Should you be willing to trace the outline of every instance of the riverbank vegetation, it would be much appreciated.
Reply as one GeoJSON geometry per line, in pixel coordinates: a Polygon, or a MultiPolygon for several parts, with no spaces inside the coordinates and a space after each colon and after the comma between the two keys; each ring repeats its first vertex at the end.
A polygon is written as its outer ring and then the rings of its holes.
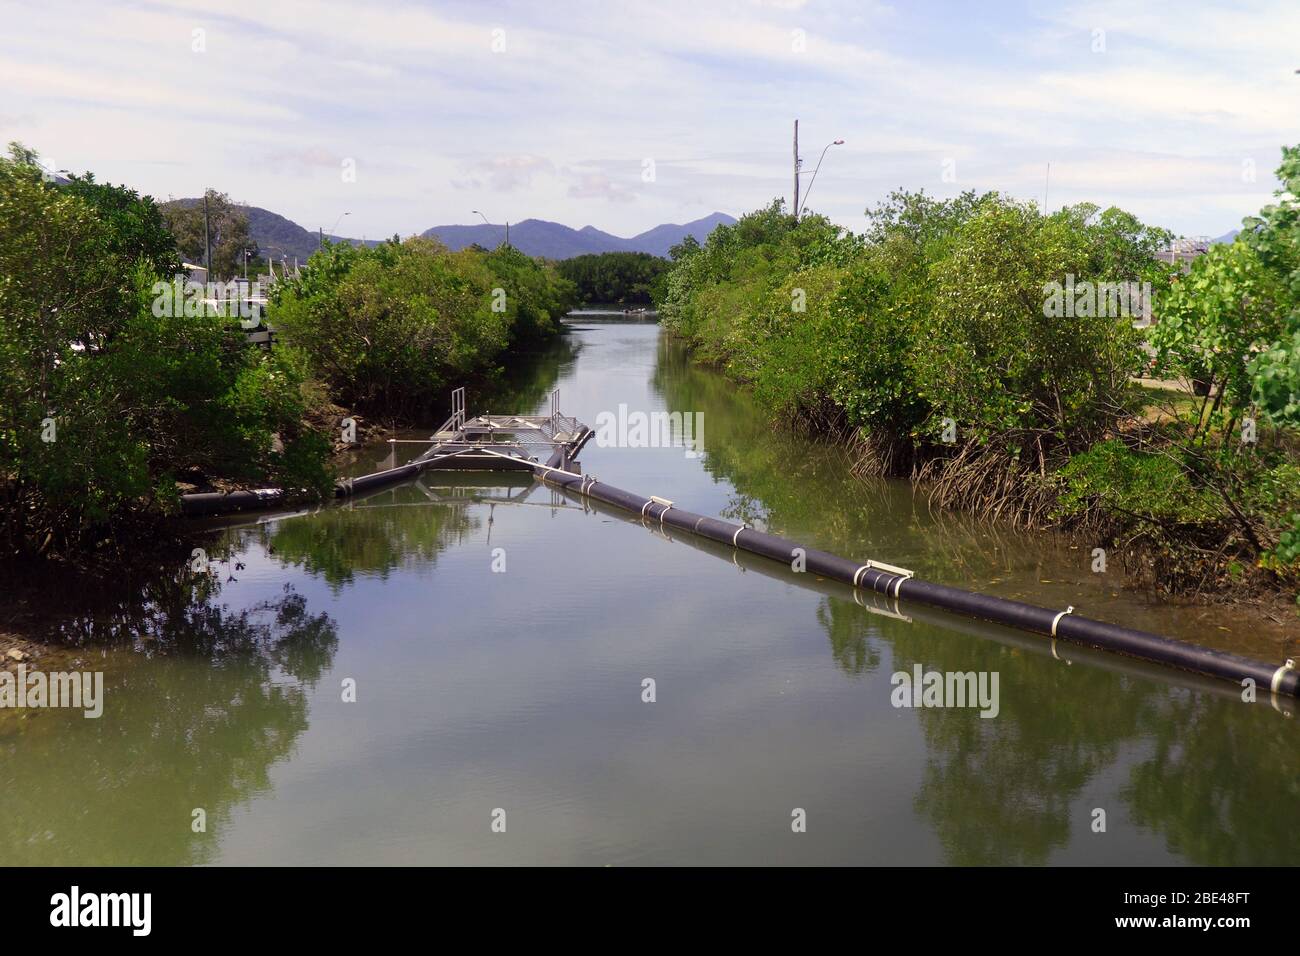
{"type": "MultiPolygon", "coordinates": [[[[1297,305],[1300,301],[1295,210],[1284,201],[1248,221],[1244,237],[1197,260],[1186,273],[1158,262],[1155,252],[1171,238],[1122,211],[1081,204],[1049,214],[999,195],[967,193],[945,201],[917,193],[896,193],[869,214],[863,234],[846,234],[819,216],[795,220],[777,203],[715,231],[703,245],[689,241],[675,248],[661,308],[665,327],[692,343],[696,354],[747,384],[773,417],[810,425],[851,445],[860,474],[908,477],[926,490],[935,506],[967,509],[1031,527],[1066,527],[1118,552],[1127,570],[1144,585],[1171,592],[1224,592],[1247,584],[1295,586],[1300,552],[1300,458],[1297,454],[1297,305]],[[1151,366],[1161,378],[1208,383],[1208,393],[1189,402],[1185,393],[1143,388],[1137,376],[1151,366]],[[1138,329],[1145,311],[1154,312],[1155,326],[1138,329]]],[[[1280,179],[1298,187],[1296,150],[1287,150],[1280,179]]]]}
{"type": "Polygon", "coordinates": [[[493,251],[464,250],[454,253],[435,240],[418,237],[365,248],[327,243],[296,276],[274,287],[268,318],[284,342],[303,351],[310,371],[341,406],[392,420],[421,420],[434,400],[452,384],[490,369],[508,348],[533,343],[558,333],[561,318],[577,303],[573,287],[550,266],[505,245],[493,251]]]}
{"type": "MultiPolygon", "coordinates": [[[[183,489],[276,485],[299,497],[319,497],[333,486],[329,461],[341,414],[359,410],[426,423],[438,415],[428,401],[453,378],[493,369],[509,347],[553,335],[573,299],[572,285],[543,265],[508,247],[491,253],[452,253],[428,240],[393,241],[368,250],[333,245],[312,258],[300,276],[278,287],[269,320],[284,331],[272,350],[250,346],[238,319],[211,304],[190,308],[156,293],[182,267],[178,242],[155,200],[87,176],[54,177],[42,171],[35,153],[15,143],[0,163],[0,557],[120,557],[163,537],[162,524],[176,513],[183,489]]],[[[227,256],[226,273],[243,263],[227,256]]]]}
{"type": "Polygon", "coordinates": [[[201,475],[220,475],[236,481],[321,485],[324,442],[303,426],[305,402],[301,361],[290,351],[267,353],[245,347],[242,333],[214,315],[154,314],[152,287],[179,266],[175,246],[153,201],[124,188],[95,184],[90,176],[62,185],[48,180],[29,157],[17,151],[0,165],[0,517],[0,540],[8,553],[73,554],[108,546],[115,530],[132,519],[143,523],[175,509],[178,481],[201,475]]]}
{"type": "Polygon", "coordinates": [[[579,301],[583,303],[648,305],[659,300],[669,265],[668,260],[647,253],[631,252],[610,252],[579,256],[559,261],[556,266],[559,274],[574,284],[579,301]]]}

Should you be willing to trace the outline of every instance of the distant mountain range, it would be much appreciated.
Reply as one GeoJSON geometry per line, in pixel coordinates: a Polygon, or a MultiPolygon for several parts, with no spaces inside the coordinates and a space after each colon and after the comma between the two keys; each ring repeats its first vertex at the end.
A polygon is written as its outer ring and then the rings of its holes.
{"type": "MultiPolygon", "coordinates": [[[[579,229],[544,220],[528,219],[510,225],[510,243],[528,255],[564,259],[586,254],[616,251],[638,251],[666,258],[670,248],[690,234],[701,242],[719,225],[735,223],[735,218],[719,211],[708,216],[683,224],[662,224],[629,238],[616,236],[589,225],[579,229]]],[[[244,206],[249,218],[250,234],[265,255],[269,253],[273,258],[304,261],[318,248],[319,235],[276,213],[259,207],[244,206]]],[[[505,240],[504,225],[480,225],[441,225],[425,230],[422,235],[439,239],[454,251],[476,243],[492,249],[505,240]]],[[[1232,242],[1239,230],[1234,229],[1209,241],[1213,244],[1232,242]]],[[[333,242],[360,244],[361,240],[332,235],[327,237],[333,242]]],[[[179,199],[172,202],[188,205],[201,201],[196,199],[179,199]]],[[[366,245],[374,245],[383,240],[368,239],[366,245]]]]}
{"type": "MultiPolygon", "coordinates": [[[[702,242],[718,225],[735,223],[736,219],[723,213],[716,212],[708,216],[683,224],[663,224],[629,238],[618,237],[589,225],[577,230],[558,223],[531,218],[510,225],[510,245],[529,255],[565,259],[586,254],[620,251],[643,252],[666,258],[671,247],[690,235],[702,242]]],[[[475,243],[492,249],[505,239],[504,225],[437,225],[422,234],[427,237],[437,237],[454,251],[475,243]]]]}
{"type": "MultiPolygon", "coordinates": [[[[666,257],[670,248],[690,235],[702,242],[720,224],[730,224],[736,221],[732,216],[716,212],[708,216],[683,224],[662,224],[630,238],[619,237],[590,226],[575,229],[558,223],[529,218],[510,226],[510,244],[528,255],[565,259],[585,254],[615,251],[636,251],[666,257]]],[[[319,233],[304,228],[283,216],[260,207],[244,206],[249,219],[250,234],[264,254],[276,259],[305,261],[319,246],[319,233]]],[[[436,225],[421,234],[439,239],[452,249],[458,250],[475,243],[492,249],[505,239],[504,225],[436,225]]],[[[360,244],[361,240],[330,235],[330,241],[360,244]]],[[[201,201],[196,199],[180,199],[173,202],[188,205],[201,201]]],[[[366,240],[368,246],[383,240],[366,240]]]]}

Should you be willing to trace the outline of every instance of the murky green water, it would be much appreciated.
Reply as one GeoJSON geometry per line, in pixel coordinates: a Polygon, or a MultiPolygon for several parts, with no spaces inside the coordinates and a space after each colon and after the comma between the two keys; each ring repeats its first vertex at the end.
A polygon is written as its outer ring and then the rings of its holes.
{"type": "MultiPolygon", "coordinates": [[[[80,666],[105,671],[106,711],[98,721],[60,710],[0,721],[0,863],[299,863],[586,864],[709,863],[1294,863],[1300,860],[1298,723],[1267,701],[1244,705],[1232,689],[916,608],[864,608],[848,589],[591,509],[521,480],[429,474],[421,481],[342,506],[229,530],[206,542],[216,575],[123,582],[120,606],[77,613],[66,633],[118,634],[114,644],[79,650],[80,666]],[[892,673],[924,669],[999,673],[999,715],[982,720],[972,708],[894,708],[892,673]],[[806,833],[791,832],[795,808],[806,813],[806,833]],[[655,703],[642,701],[644,679],[654,679],[655,703]],[[343,682],[355,680],[356,702],[344,702],[343,682]],[[1105,810],[1105,832],[1092,832],[1096,809],[1105,810]],[[207,830],[194,833],[194,810],[203,809],[207,830]],[[496,810],[505,811],[505,833],[492,832],[496,810]]],[[[907,487],[851,481],[838,452],[773,433],[738,390],[688,361],[652,324],[580,324],[489,410],[545,406],[549,387],[560,386],[562,410],[594,425],[599,412],[672,410],[704,413],[703,460],[675,448],[587,447],[585,470],[623,488],[668,497],[697,512],[741,518],[831,551],[906,565],[925,577],[1034,600],[1271,658],[1291,650],[1286,633],[1239,624],[1232,613],[1150,607],[1091,570],[1088,552],[994,531],[970,520],[936,520],[907,487]]],[[[355,465],[364,472],[385,454],[369,448],[355,465]]]]}

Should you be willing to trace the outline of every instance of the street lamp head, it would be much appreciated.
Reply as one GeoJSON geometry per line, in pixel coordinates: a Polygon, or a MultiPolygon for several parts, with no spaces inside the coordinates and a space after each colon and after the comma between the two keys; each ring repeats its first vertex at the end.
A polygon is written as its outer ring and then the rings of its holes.
{"type": "Polygon", "coordinates": [[[837,139],[833,141],[832,145],[840,145],[844,144],[845,141],[842,139],[837,139]]]}

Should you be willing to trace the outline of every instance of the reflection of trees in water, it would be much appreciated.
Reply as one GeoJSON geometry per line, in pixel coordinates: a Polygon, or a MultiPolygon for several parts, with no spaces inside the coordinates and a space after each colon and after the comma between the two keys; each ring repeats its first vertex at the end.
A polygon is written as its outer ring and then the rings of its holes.
{"type": "Polygon", "coordinates": [[[1292,819],[1300,798],[1300,751],[1296,746],[1294,725],[1277,726],[1283,718],[1272,712],[1265,691],[1254,705],[1197,694],[1166,694],[1156,701],[1157,717],[1151,727],[1153,753],[1134,767],[1123,795],[1136,822],[1163,833],[1169,849],[1197,865],[1295,865],[1300,859],[1300,831],[1292,819]]]}
{"type": "Polygon", "coordinates": [[[917,812],[932,824],[950,864],[1039,864],[1068,843],[1073,828],[1088,821],[1071,820],[1074,802],[1089,781],[1116,761],[1121,745],[1135,740],[1149,727],[1159,699],[1175,691],[1084,666],[1071,667],[1019,649],[976,638],[964,642],[931,628],[900,624],[890,629],[895,671],[910,671],[916,662],[927,670],[999,672],[999,712],[996,718],[980,719],[978,708],[924,708],[915,712],[928,746],[926,769],[915,802],[917,812]]]}
{"type": "Polygon", "coordinates": [[[720,518],[752,527],[765,528],[769,525],[768,509],[762,501],[748,495],[733,494],[730,498],[728,504],[718,512],[720,518]]]}
{"type": "Polygon", "coordinates": [[[818,622],[826,632],[831,644],[833,659],[847,674],[857,675],[873,672],[878,668],[881,659],[878,643],[881,636],[879,626],[870,620],[869,614],[852,602],[827,596],[820,604],[816,613],[818,622]]]}
{"type": "Polygon", "coordinates": [[[287,756],[308,724],[307,691],[331,665],[338,641],[334,623],[325,614],[310,614],[303,598],[287,587],[282,597],[236,612],[200,598],[181,613],[157,619],[155,627],[139,635],[140,652],[119,651],[83,659],[77,667],[104,669],[105,710],[101,719],[84,719],[80,712],[40,711],[0,738],[6,781],[0,801],[0,859],[10,865],[202,864],[213,857],[222,828],[235,807],[270,787],[269,768],[287,756]],[[207,833],[191,832],[191,811],[198,806],[207,811],[207,833]]]}
{"type": "Polygon", "coordinates": [[[352,508],[345,506],[328,508],[310,516],[259,526],[257,532],[263,545],[284,564],[303,567],[311,575],[323,577],[335,592],[351,582],[357,573],[387,575],[398,567],[431,564],[447,546],[462,541],[480,527],[481,520],[461,505],[432,503],[411,485],[403,485],[365,499],[352,508]]]}
{"type": "MultiPolygon", "coordinates": [[[[512,349],[508,366],[501,370],[489,381],[481,386],[467,388],[467,403],[474,414],[491,410],[511,413],[526,414],[547,404],[550,392],[561,377],[573,370],[581,346],[576,338],[566,333],[538,344],[529,352],[512,349]]],[[[446,405],[450,406],[449,394],[446,405]]]]}

